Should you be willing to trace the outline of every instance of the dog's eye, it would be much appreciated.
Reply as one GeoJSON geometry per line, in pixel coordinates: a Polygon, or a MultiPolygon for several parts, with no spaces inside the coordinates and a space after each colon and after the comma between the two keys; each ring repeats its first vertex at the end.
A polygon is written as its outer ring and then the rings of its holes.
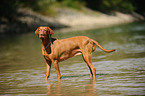
{"type": "Polygon", "coordinates": [[[40,29],[37,31],[42,31],[40,29]]]}

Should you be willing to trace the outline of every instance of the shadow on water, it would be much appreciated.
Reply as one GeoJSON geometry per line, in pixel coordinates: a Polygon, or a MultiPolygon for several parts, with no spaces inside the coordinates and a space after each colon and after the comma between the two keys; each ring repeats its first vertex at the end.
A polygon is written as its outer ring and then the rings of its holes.
{"type": "MultiPolygon", "coordinates": [[[[69,78],[81,77],[88,76],[89,78],[90,74],[84,74],[82,75],[78,75],[66,76],[62,76],[61,80],[62,79],[69,78]]],[[[107,74],[96,74],[96,78],[102,75],[109,75],[107,74]]],[[[54,78],[52,79],[56,79],[58,78],[54,78]]],[[[52,80],[51,78],[50,80],[52,80]]]]}

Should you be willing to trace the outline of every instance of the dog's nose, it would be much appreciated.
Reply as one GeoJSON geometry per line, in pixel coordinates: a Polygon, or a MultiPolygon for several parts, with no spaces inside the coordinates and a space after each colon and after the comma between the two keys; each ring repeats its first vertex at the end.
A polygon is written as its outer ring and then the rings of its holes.
{"type": "Polygon", "coordinates": [[[41,39],[44,38],[44,34],[39,34],[39,38],[41,39]]]}

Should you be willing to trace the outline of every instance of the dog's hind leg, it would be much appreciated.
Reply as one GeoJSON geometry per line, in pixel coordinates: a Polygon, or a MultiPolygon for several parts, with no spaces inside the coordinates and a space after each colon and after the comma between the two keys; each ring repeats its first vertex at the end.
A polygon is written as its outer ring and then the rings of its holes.
{"type": "Polygon", "coordinates": [[[85,61],[90,70],[90,78],[96,79],[96,70],[92,63],[91,57],[93,57],[91,55],[93,54],[83,54],[84,61],[85,61]]]}
{"type": "Polygon", "coordinates": [[[92,63],[92,52],[94,51],[93,48],[93,44],[89,43],[87,45],[86,44],[84,49],[83,47],[83,53],[82,51],[84,60],[85,61],[90,70],[90,74],[91,72],[90,76],[92,78],[93,76],[93,79],[96,79],[96,70],[92,63]]]}

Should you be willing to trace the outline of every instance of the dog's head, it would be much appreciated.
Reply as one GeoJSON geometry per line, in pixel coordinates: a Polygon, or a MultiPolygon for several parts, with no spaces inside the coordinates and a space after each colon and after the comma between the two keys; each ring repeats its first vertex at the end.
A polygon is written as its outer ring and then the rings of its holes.
{"type": "Polygon", "coordinates": [[[53,30],[48,27],[38,27],[36,31],[35,30],[35,34],[38,38],[42,39],[46,38],[50,38],[52,36],[53,32],[53,30]]]}

